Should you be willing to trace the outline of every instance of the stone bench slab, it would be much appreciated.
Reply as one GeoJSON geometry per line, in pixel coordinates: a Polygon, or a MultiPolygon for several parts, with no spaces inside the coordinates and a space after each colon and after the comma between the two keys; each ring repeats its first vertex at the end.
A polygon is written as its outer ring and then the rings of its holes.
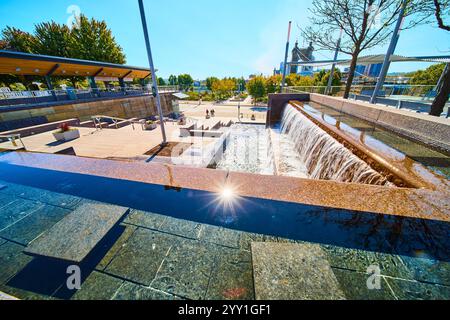
{"type": "Polygon", "coordinates": [[[35,256],[41,256],[79,263],[84,260],[90,252],[119,221],[127,212],[128,208],[100,203],[84,203],[42,235],[31,243],[23,252],[35,256]]]}

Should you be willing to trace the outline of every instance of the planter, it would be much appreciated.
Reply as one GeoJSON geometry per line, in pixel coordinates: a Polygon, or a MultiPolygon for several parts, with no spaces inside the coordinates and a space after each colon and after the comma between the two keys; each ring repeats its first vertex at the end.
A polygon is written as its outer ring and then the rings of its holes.
{"type": "Polygon", "coordinates": [[[157,124],[155,123],[151,124],[145,124],[144,126],[145,130],[153,130],[157,128],[157,124]]]}
{"type": "Polygon", "coordinates": [[[56,140],[59,141],[68,141],[76,139],[80,137],[80,135],[79,130],[68,130],[70,131],[60,132],[54,132],[53,134],[56,140]]]}

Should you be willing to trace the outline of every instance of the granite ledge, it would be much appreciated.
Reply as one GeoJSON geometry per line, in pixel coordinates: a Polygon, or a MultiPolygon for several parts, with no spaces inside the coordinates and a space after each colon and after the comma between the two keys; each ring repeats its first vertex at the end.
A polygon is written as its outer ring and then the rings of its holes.
{"type": "Polygon", "coordinates": [[[184,188],[212,192],[218,192],[226,186],[231,186],[238,195],[242,196],[275,200],[342,209],[392,215],[413,217],[432,220],[445,221],[450,221],[450,195],[444,191],[433,191],[425,189],[408,189],[335,182],[276,176],[267,176],[244,173],[229,173],[225,171],[143,163],[129,163],[107,160],[84,158],[61,155],[10,152],[0,156],[0,164],[13,165],[89,175],[167,186],[175,188],[184,188]]]}

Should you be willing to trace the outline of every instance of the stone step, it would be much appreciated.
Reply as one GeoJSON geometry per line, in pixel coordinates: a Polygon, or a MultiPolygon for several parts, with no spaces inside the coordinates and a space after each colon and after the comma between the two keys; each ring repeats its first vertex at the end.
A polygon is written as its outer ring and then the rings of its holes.
{"type": "Polygon", "coordinates": [[[341,300],[346,299],[344,295],[323,250],[318,245],[310,244],[284,243],[253,242],[251,245],[253,266],[255,294],[257,300],[341,300]]]}
{"type": "Polygon", "coordinates": [[[71,213],[34,241],[23,251],[30,255],[48,257],[78,263],[82,262],[91,251],[120,220],[127,213],[128,209],[124,207],[116,206],[102,203],[88,202],[81,205],[71,213]]]}

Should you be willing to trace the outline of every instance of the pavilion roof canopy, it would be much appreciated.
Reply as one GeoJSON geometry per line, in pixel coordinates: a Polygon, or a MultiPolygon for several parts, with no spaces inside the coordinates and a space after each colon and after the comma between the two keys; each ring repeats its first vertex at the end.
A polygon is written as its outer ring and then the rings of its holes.
{"type": "MultiPolygon", "coordinates": [[[[397,55],[392,55],[391,62],[425,62],[446,63],[450,63],[450,56],[428,56],[412,57],[408,57],[397,55]]],[[[371,55],[360,57],[358,58],[357,63],[359,65],[366,65],[383,63],[385,58],[384,53],[379,55],[371,55]]],[[[333,64],[335,61],[331,60],[323,60],[321,61],[300,61],[296,63],[289,63],[292,65],[311,66],[315,67],[319,67],[333,64]]],[[[351,60],[346,59],[342,59],[336,61],[336,65],[350,65],[351,60]]]]}
{"type": "Polygon", "coordinates": [[[142,79],[151,75],[150,69],[103,62],[58,57],[15,52],[0,50],[0,74],[27,75],[52,76],[82,76],[86,77],[91,76],[122,78],[137,78],[142,79]]]}

